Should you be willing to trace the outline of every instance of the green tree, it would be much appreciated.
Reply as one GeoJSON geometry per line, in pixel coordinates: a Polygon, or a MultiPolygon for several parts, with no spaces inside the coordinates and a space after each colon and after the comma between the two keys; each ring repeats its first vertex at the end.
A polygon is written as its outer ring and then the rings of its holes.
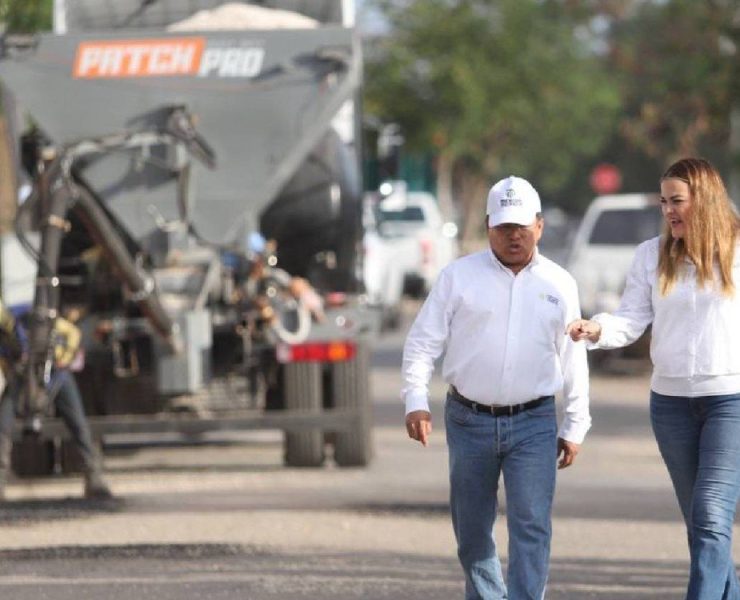
{"type": "Polygon", "coordinates": [[[486,190],[493,179],[513,173],[528,177],[546,196],[567,182],[582,157],[594,155],[611,133],[619,105],[618,88],[602,70],[583,16],[568,10],[562,2],[533,0],[410,0],[404,3],[382,2],[391,23],[393,33],[369,51],[366,75],[366,110],[382,118],[399,122],[410,147],[438,149],[438,171],[443,180],[454,181],[464,221],[463,239],[475,238],[482,230],[486,190]]]}
{"type": "Polygon", "coordinates": [[[4,23],[7,31],[19,33],[29,33],[52,29],[53,0],[0,0],[0,22],[4,23]]]}
{"type": "MultiPolygon", "coordinates": [[[[605,0],[585,0],[575,4],[600,26],[605,69],[619,87],[623,107],[610,140],[588,166],[604,160],[618,164],[623,174],[623,191],[643,192],[657,189],[658,177],[667,164],[679,156],[700,155],[708,157],[727,174],[734,174],[734,197],[740,198],[740,102],[740,3],[736,0],[709,0],[702,2],[687,0],[632,0],[628,2],[605,0]],[[732,136],[733,122],[737,133],[732,136]]],[[[591,193],[584,178],[573,177],[562,192],[573,198],[589,198],[591,193]]]]}
{"type": "Polygon", "coordinates": [[[627,145],[664,165],[679,156],[702,154],[711,158],[723,166],[728,166],[727,153],[730,131],[730,115],[740,93],[738,45],[740,41],[740,4],[735,0],[709,0],[701,3],[691,0],[670,0],[666,2],[642,2],[631,17],[613,22],[609,36],[609,65],[619,75],[625,112],[618,128],[627,145]]]}
{"type": "MultiPolygon", "coordinates": [[[[0,0],[0,23],[8,33],[31,33],[42,30],[49,30],[52,26],[53,0],[0,0]]],[[[6,232],[11,230],[15,214],[16,200],[16,174],[14,169],[7,122],[0,106],[0,151],[0,232],[6,232]]]]}

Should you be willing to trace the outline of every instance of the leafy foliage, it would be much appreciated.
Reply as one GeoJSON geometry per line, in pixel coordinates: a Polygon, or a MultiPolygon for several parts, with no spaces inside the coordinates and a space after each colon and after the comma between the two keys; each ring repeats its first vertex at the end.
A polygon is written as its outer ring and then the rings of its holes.
{"type": "Polygon", "coordinates": [[[653,158],[668,162],[676,157],[692,154],[707,154],[719,159],[727,148],[731,108],[738,91],[738,67],[737,52],[740,12],[737,2],[723,1],[696,2],[691,0],[674,0],[663,3],[644,3],[633,18],[615,23],[610,38],[609,62],[614,71],[621,74],[623,99],[627,112],[619,128],[626,142],[653,158]]]}
{"type": "Polygon", "coordinates": [[[4,23],[7,31],[18,33],[29,33],[52,29],[53,0],[0,0],[0,22],[4,23]]]}
{"type": "Polygon", "coordinates": [[[528,177],[544,190],[555,190],[567,180],[580,157],[596,153],[611,131],[619,105],[618,88],[602,70],[585,37],[579,37],[581,23],[558,3],[532,0],[420,0],[403,3],[384,3],[394,32],[370,52],[366,76],[366,109],[401,124],[409,144],[419,148],[433,146],[451,155],[457,167],[487,180],[513,172],[528,177]]]}
{"type": "Polygon", "coordinates": [[[411,148],[435,148],[455,164],[455,172],[488,180],[513,172],[530,178],[536,186],[567,208],[580,209],[589,200],[588,172],[601,161],[615,162],[624,173],[625,191],[654,190],[662,167],[679,155],[699,154],[708,157],[726,171],[740,172],[740,156],[729,152],[732,113],[740,114],[740,4],[735,0],[441,0],[377,0],[391,21],[391,35],[371,49],[367,75],[367,108],[382,119],[400,123],[411,148]]]}

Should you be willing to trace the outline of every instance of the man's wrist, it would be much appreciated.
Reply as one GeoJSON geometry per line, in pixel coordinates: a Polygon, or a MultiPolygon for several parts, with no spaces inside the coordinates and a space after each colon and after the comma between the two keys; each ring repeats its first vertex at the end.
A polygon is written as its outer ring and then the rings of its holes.
{"type": "Polygon", "coordinates": [[[420,410],[430,412],[428,399],[425,395],[421,395],[407,394],[405,401],[405,414],[407,415],[412,412],[420,410]]]}

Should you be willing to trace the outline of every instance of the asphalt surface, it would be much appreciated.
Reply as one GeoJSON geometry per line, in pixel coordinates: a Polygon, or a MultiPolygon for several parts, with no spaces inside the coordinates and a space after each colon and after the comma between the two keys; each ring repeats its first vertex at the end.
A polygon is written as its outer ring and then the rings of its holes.
{"type": "MultiPolygon", "coordinates": [[[[447,464],[441,416],[444,383],[437,377],[433,384],[434,433],[427,449],[406,439],[398,396],[400,355],[403,331],[382,337],[374,351],[373,372],[375,461],[368,469],[340,469],[330,463],[324,469],[289,469],[282,466],[282,438],[277,431],[205,438],[199,444],[159,443],[136,450],[121,443],[106,454],[106,465],[116,500],[93,503],[82,499],[80,478],[58,476],[44,479],[15,481],[9,488],[9,501],[0,508],[0,597],[14,600],[127,598],[288,600],[299,599],[462,599],[463,588],[447,512],[447,464]]],[[[552,568],[547,598],[555,600],[675,599],[682,597],[686,582],[687,553],[682,523],[647,421],[648,378],[644,363],[624,363],[610,373],[594,373],[592,385],[593,428],[573,468],[560,472],[554,514],[552,568]]],[[[506,527],[503,504],[495,535],[506,562],[506,527]]]]}

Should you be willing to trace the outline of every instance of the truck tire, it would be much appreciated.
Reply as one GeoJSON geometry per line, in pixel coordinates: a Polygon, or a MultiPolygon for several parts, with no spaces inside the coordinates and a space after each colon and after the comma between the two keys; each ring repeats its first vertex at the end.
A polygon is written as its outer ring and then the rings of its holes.
{"type": "MultiPolygon", "coordinates": [[[[322,372],[320,363],[307,362],[286,364],[283,369],[285,408],[289,410],[303,410],[319,413],[322,409],[322,372]]],[[[317,467],[322,466],[325,458],[324,449],[324,434],[320,429],[285,433],[285,462],[286,466],[303,467],[317,467]]]]}
{"type": "Polygon", "coordinates": [[[332,370],[332,392],[333,406],[338,409],[350,409],[356,411],[358,418],[356,428],[348,432],[338,432],[334,439],[334,458],[337,465],[342,467],[367,466],[372,459],[371,413],[369,375],[369,349],[366,343],[358,343],[356,356],[352,360],[334,363],[332,370]]]}

